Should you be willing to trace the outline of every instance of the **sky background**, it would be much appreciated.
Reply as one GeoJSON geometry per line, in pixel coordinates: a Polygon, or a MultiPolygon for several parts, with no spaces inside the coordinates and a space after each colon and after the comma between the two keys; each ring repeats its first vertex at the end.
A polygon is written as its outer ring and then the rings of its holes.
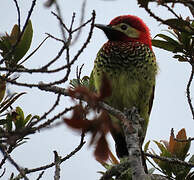
{"type": "MultiPolygon", "coordinates": [[[[172,58],[173,54],[153,47],[159,67],[159,71],[157,76],[155,97],[145,142],[149,140],[154,140],[169,139],[170,131],[173,127],[176,134],[181,128],[185,128],[188,136],[194,137],[193,125],[194,125],[186,98],[186,86],[190,75],[191,67],[186,63],[181,63],[172,58]]],[[[30,140],[25,144],[15,150],[11,155],[21,167],[32,168],[48,164],[53,161],[53,150],[56,150],[63,157],[71,152],[79,143],[80,139],[79,134],[74,132],[63,125],[55,129],[42,131],[30,136],[30,140]]],[[[136,15],[143,19],[150,29],[152,37],[153,37],[168,27],[162,26],[147,14],[144,9],[139,8],[136,0],[115,0],[111,1],[95,0],[87,0],[85,21],[90,18],[93,8],[96,12],[96,23],[108,24],[115,16],[129,14],[136,15]]],[[[101,176],[97,172],[105,169],[95,160],[93,153],[93,147],[88,147],[88,143],[74,156],[61,164],[61,179],[88,179],[97,180],[101,176]]],[[[32,45],[28,53],[32,52],[45,37],[46,32],[58,37],[61,35],[57,20],[51,13],[54,8],[47,9],[43,5],[43,1],[37,1],[34,11],[31,18],[34,31],[32,45]]],[[[14,105],[14,107],[19,106],[24,110],[25,114],[41,115],[49,109],[55,101],[56,96],[51,93],[46,94],[35,88],[31,89],[9,85],[9,89],[13,92],[27,92],[27,94],[20,98],[14,105]]],[[[90,43],[73,67],[70,76],[69,80],[75,78],[76,66],[80,66],[84,63],[82,75],[90,75],[93,67],[93,62],[100,47],[107,41],[105,36],[102,31],[95,29],[90,43]]],[[[28,68],[37,68],[46,63],[56,55],[60,48],[61,44],[51,39],[46,42],[34,56],[24,64],[28,68]]],[[[0,33],[10,32],[14,24],[17,24],[17,14],[14,2],[6,0],[1,0],[0,7],[0,33]]],[[[76,12],[75,28],[79,23],[82,0],[59,0],[64,21],[68,26],[71,21],[72,13],[76,12]]],[[[47,82],[54,81],[63,77],[62,73],[52,75],[48,74],[43,76],[40,74],[33,75],[25,74],[20,74],[20,81],[24,81],[30,83],[37,83],[40,81],[47,82]]],[[[83,29],[83,31],[79,40],[71,49],[72,57],[81,46],[87,37],[89,26],[83,29]]],[[[19,5],[21,9],[21,20],[22,26],[24,22],[31,4],[30,0],[26,1],[20,1],[19,5]]],[[[163,8],[159,8],[156,4],[151,6],[155,12],[163,18],[173,17],[163,8]]],[[[59,107],[55,112],[56,113],[71,105],[70,98],[63,97],[59,107]]],[[[180,6],[175,6],[175,9],[184,17],[190,16],[189,10],[180,6]]],[[[11,164],[7,163],[6,168],[6,175],[1,179],[7,179],[12,171],[17,172],[11,164]]],[[[42,179],[53,180],[54,172],[54,168],[45,172],[42,179]]],[[[63,65],[65,60],[64,55],[52,68],[63,65]]],[[[109,143],[114,152],[114,141],[109,136],[109,143]]],[[[157,153],[157,147],[151,142],[151,146],[157,153]]],[[[28,178],[33,179],[38,177],[38,173],[33,175],[28,178]]],[[[68,83],[61,85],[61,87],[68,87],[68,83]]],[[[192,85],[191,89],[192,97],[194,85],[192,85]]],[[[85,141],[89,142],[89,136],[87,136],[85,141]]],[[[190,153],[194,153],[192,145],[190,153]]]]}

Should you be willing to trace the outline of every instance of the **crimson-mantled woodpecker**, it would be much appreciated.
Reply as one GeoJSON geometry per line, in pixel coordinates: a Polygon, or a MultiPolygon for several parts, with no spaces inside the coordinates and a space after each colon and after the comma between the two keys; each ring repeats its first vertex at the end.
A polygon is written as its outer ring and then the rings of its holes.
{"type": "MultiPolygon", "coordinates": [[[[104,31],[108,39],[108,40],[99,51],[95,60],[93,70],[90,79],[90,85],[95,87],[95,89],[99,92],[102,81],[103,74],[105,74],[110,82],[112,87],[112,95],[105,100],[109,105],[122,111],[126,108],[129,109],[134,106],[138,109],[140,116],[144,119],[143,128],[143,137],[140,143],[142,145],[146,132],[154,97],[155,79],[157,68],[155,57],[152,49],[151,38],[149,30],[145,23],[138,17],[131,15],[123,15],[115,18],[107,25],[95,24],[96,27],[104,31]]],[[[112,116],[111,117],[112,121],[117,124],[118,124],[119,128],[112,129],[111,132],[116,145],[116,151],[119,158],[123,157],[128,155],[125,139],[119,120],[112,116]]]]}

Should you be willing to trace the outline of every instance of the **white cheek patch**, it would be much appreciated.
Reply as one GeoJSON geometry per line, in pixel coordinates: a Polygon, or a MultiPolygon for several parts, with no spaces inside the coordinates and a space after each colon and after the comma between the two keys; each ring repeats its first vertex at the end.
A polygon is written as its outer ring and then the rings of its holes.
{"type": "Polygon", "coordinates": [[[138,38],[140,35],[140,31],[139,31],[136,29],[132,27],[129,27],[126,32],[123,32],[129,37],[134,38],[138,38]]]}
{"type": "Polygon", "coordinates": [[[129,37],[132,38],[139,38],[140,34],[140,31],[134,28],[129,25],[122,23],[115,26],[112,26],[112,28],[123,33],[129,37]],[[123,25],[126,25],[127,27],[127,29],[125,30],[121,29],[122,24],[123,25]]]}

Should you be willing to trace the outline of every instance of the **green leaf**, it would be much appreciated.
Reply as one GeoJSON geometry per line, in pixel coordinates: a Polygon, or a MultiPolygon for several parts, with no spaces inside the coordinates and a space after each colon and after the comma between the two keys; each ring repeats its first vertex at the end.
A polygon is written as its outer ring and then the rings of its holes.
{"type": "Polygon", "coordinates": [[[194,163],[194,155],[192,155],[188,162],[193,163],[194,163]]]}
{"type": "Polygon", "coordinates": [[[8,52],[12,45],[11,44],[10,40],[9,39],[9,35],[7,34],[4,36],[0,37],[0,50],[2,50],[1,55],[4,57],[7,52],[8,54],[8,52]]]}
{"type": "Polygon", "coordinates": [[[16,131],[17,130],[18,130],[24,127],[23,124],[23,122],[21,118],[19,117],[21,116],[17,116],[16,122],[15,120],[14,122],[16,131]]]}
{"type": "Polygon", "coordinates": [[[181,153],[182,157],[182,159],[185,160],[185,158],[189,155],[188,152],[190,148],[191,144],[191,141],[187,141],[189,142],[186,142],[184,147],[182,151],[182,155],[181,153]]]}
{"type": "Polygon", "coordinates": [[[177,39],[178,39],[178,35],[173,31],[175,30],[171,31],[173,30],[168,30],[164,29],[166,30],[162,30],[169,33],[177,39]]]}
{"type": "Polygon", "coordinates": [[[18,106],[17,108],[16,106],[16,112],[20,117],[20,118],[24,120],[24,114],[22,109],[18,106]]]}
{"type": "Polygon", "coordinates": [[[181,180],[185,179],[185,178],[189,172],[191,168],[192,167],[185,167],[184,165],[175,164],[171,165],[172,167],[172,171],[174,175],[175,175],[177,180],[181,180]]]}
{"type": "Polygon", "coordinates": [[[31,118],[33,116],[30,114],[25,118],[24,123],[25,126],[31,118]]]}
{"type": "MultiPolygon", "coordinates": [[[[23,141],[21,142],[16,144],[15,148],[20,146],[27,142],[28,141],[23,141]]],[[[24,139],[25,139],[25,138],[24,137],[24,139]]]]}
{"type": "Polygon", "coordinates": [[[72,79],[71,81],[70,79],[70,85],[73,87],[71,88],[75,88],[79,86],[80,85],[78,79],[72,79]]]}
{"type": "Polygon", "coordinates": [[[35,119],[39,120],[40,118],[40,116],[36,115],[35,114],[32,118],[33,119],[35,119]]]}
{"type": "Polygon", "coordinates": [[[16,49],[12,49],[15,45],[19,38],[21,33],[19,28],[17,24],[15,25],[14,26],[12,30],[11,35],[6,34],[6,35],[1,37],[0,40],[0,49],[2,50],[1,55],[5,58],[6,56],[6,62],[5,60],[6,67],[11,67],[11,68],[16,66],[19,60],[21,60],[25,54],[26,54],[29,49],[30,48],[33,34],[33,30],[31,21],[29,19],[28,23],[20,40],[15,48],[16,49]],[[10,54],[8,53],[13,50],[14,51],[10,54]]]}
{"type": "Polygon", "coordinates": [[[153,38],[152,43],[152,45],[159,48],[169,51],[173,52],[175,49],[174,45],[172,45],[165,41],[159,40],[154,40],[153,38]]]}
{"type": "Polygon", "coordinates": [[[16,43],[18,38],[20,34],[21,33],[18,25],[16,24],[15,24],[9,37],[9,39],[11,43],[12,46],[16,43]]]}
{"type": "Polygon", "coordinates": [[[12,131],[12,119],[11,114],[7,114],[6,118],[7,122],[6,125],[6,129],[8,132],[12,131]]]}
{"type": "Polygon", "coordinates": [[[6,86],[6,81],[1,79],[0,80],[0,103],[3,99],[5,94],[6,86]]]}
{"type": "Polygon", "coordinates": [[[183,50],[181,46],[182,45],[176,46],[175,45],[170,43],[166,41],[158,40],[153,39],[152,41],[152,45],[159,48],[169,51],[174,53],[177,52],[182,52],[183,50]]]}
{"type": "Polygon", "coordinates": [[[148,148],[149,148],[150,140],[145,144],[144,148],[144,152],[147,152],[148,148]]]}
{"type": "Polygon", "coordinates": [[[187,58],[182,57],[184,56],[179,55],[175,55],[172,57],[178,59],[178,61],[183,62],[188,62],[187,58]]]}
{"type": "Polygon", "coordinates": [[[176,45],[174,46],[179,46],[180,45],[179,42],[168,36],[163,34],[158,34],[153,38],[159,37],[165,40],[171,44],[176,45]]]}
{"type": "Polygon", "coordinates": [[[194,19],[191,23],[191,27],[194,28],[194,19]]]}
{"type": "Polygon", "coordinates": [[[89,86],[89,82],[90,78],[88,76],[84,76],[81,81],[81,85],[88,88],[89,86]]]}
{"type": "Polygon", "coordinates": [[[151,168],[148,170],[148,174],[153,174],[153,173],[155,170],[155,168],[151,168]]]}
{"type": "Polygon", "coordinates": [[[179,19],[173,18],[172,19],[168,19],[164,22],[166,23],[171,27],[175,28],[174,29],[178,28],[184,30],[182,31],[192,32],[192,29],[190,27],[190,23],[187,21],[179,19]]]}
{"type": "Polygon", "coordinates": [[[189,33],[183,32],[181,32],[180,37],[180,41],[185,49],[189,50],[193,47],[190,47],[191,37],[192,37],[189,33]]]}
{"type": "Polygon", "coordinates": [[[15,56],[14,60],[17,62],[26,54],[29,49],[31,45],[33,34],[33,30],[31,20],[29,20],[29,21],[24,32],[20,41],[14,52],[15,56]]]}
{"type": "Polygon", "coordinates": [[[30,125],[32,121],[36,119],[39,120],[40,118],[38,115],[34,115],[32,118],[31,114],[30,114],[26,117],[26,119],[25,119],[25,126],[27,124],[27,126],[30,126],[30,125]],[[31,116],[31,117],[30,117],[31,116]],[[30,118],[30,119],[29,119],[30,118]]]}
{"type": "Polygon", "coordinates": [[[23,111],[20,107],[16,107],[16,120],[14,122],[16,129],[17,130],[23,128],[25,124],[24,119],[24,115],[23,111]]]}
{"type": "Polygon", "coordinates": [[[89,87],[89,79],[91,79],[87,76],[84,76],[82,79],[78,80],[79,79],[74,79],[70,80],[70,85],[73,87],[71,88],[75,88],[81,86],[85,87],[89,87]]]}
{"type": "Polygon", "coordinates": [[[163,144],[156,141],[154,141],[155,143],[158,147],[162,153],[166,151],[167,151],[167,150],[163,144]]]}

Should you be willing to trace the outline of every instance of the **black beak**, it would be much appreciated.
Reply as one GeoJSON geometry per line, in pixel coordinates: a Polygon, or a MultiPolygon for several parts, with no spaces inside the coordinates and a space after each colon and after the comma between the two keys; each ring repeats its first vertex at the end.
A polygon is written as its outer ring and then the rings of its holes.
{"type": "Polygon", "coordinates": [[[118,40],[119,36],[120,38],[121,32],[118,31],[114,29],[109,25],[95,24],[95,28],[96,27],[102,30],[103,30],[109,40],[115,41],[118,40]]]}
{"type": "Polygon", "coordinates": [[[100,24],[95,24],[95,28],[96,27],[104,31],[105,32],[111,31],[114,30],[110,27],[112,26],[100,24]]]}

